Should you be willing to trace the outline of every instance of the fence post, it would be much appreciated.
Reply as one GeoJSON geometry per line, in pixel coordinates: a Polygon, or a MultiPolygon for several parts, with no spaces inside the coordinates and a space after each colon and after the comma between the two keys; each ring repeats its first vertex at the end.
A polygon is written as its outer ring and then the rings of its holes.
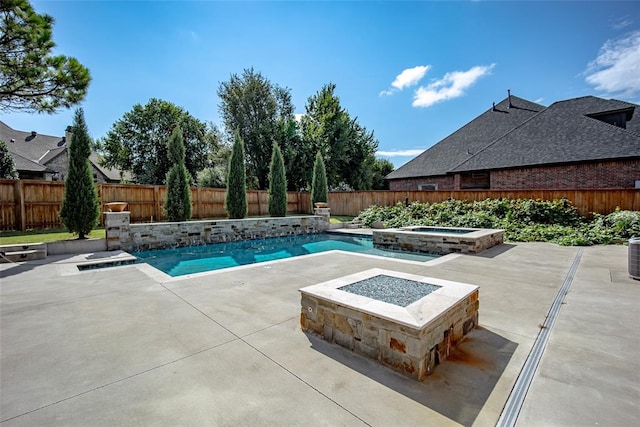
{"type": "Polygon", "coordinates": [[[98,197],[100,204],[100,212],[99,225],[104,226],[104,217],[103,213],[105,212],[105,201],[103,198],[103,186],[102,182],[97,184],[98,197]]]}
{"type": "Polygon", "coordinates": [[[16,180],[14,184],[14,191],[15,213],[15,219],[16,223],[15,226],[18,231],[25,231],[26,227],[26,216],[24,196],[22,180],[16,180]]]}

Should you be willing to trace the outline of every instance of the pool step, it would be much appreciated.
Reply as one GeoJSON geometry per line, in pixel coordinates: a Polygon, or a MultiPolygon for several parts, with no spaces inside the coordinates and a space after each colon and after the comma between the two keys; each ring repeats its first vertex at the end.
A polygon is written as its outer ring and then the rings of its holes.
{"type": "Polygon", "coordinates": [[[99,269],[133,264],[137,261],[137,257],[126,254],[125,255],[108,258],[80,263],[77,264],[77,269],[81,271],[99,269]]]}
{"type": "Polygon", "coordinates": [[[29,261],[34,260],[45,259],[47,255],[47,247],[46,243],[35,243],[31,244],[11,245],[0,245],[0,263],[29,261]]]}

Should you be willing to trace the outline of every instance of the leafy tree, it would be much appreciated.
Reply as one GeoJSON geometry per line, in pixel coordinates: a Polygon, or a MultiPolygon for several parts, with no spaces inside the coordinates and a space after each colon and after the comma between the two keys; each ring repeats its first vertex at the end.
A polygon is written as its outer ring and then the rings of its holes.
{"type": "Polygon", "coordinates": [[[217,165],[202,170],[197,172],[197,184],[199,187],[212,188],[226,188],[226,180],[227,168],[222,165],[217,165]]]}
{"type": "Polygon", "coordinates": [[[16,170],[15,165],[13,158],[9,152],[5,142],[0,140],[0,179],[18,179],[18,174],[16,170]]]}
{"type": "Polygon", "coordinates": [[[327,176],[324,161],[322,155],[318,152],[315,159],[313,171],[311,198],[312,205],[318,202],[328,202],[327,176]]]}
{"type": "Polygon", "coordinates": [[[302,119],[302,132],[306,147],[313,147],[315,152],[320,151],[324,158],[326,169],[328,185],[333,188],[340,187],[348,187],[358,190],[371,188],[372,178],[372,169],[375,158],[374,156],[378,143],[372,132],[368,132],[364,127],[358,124],[357,119],[352,119],[347,111],[340,104],[340,100],[335,94],[335,84],[329,83],[314,95],[308,98],[306,106],[306,113],[302,119]]]}
{"type": "Polygon", "coordinates": [[[388,182],[383,179],[394,170],[394,165],[389,160],[376,158],[373,167],[373,171],[372,190],[388,190],[389,188],[388,182]]]}
{"type": "Polygon", "coordinates": [[[82,109],[78,108],[75,112],[71,140],[68,148],[69,152],[69,167],[65,185],[64,199],[60,213],[60,217],[64,225],[70,232],[77,233],[79,239],[83,239],[97,224],[99,217],[99,203],[97,189],[94,183],[92,170],[89,160],[91,152],[91,141],[82,109]]]}
{"type": "Polygon", "coordinates": [[[168,142],[168,156],[172,166],[167,174],[166,181],[167,188],[166,201],[164,207],[165,214],[170,221],[185,221],[191,218],[191,193],[189,184],[190,180],[185,165],[185,151],[182,134],[179,126],[176,126],[172,132],[168,142]]]}
{"type": "Polygon", "coordinates": [[[228,170],[227,185],[227,190],[225,200],[225,208],[230,219],[240,219],[246,217],[248,207],[246,193],[246,175],[245,162],[244,143],[238,132],[236,132],[235,139],[233,146],[228,170]]]}
{"type": "Polygon", "coordinates": [[[311,171],[315,152],[313,147],[308,144],[302,137],[299,126],[295,119],[281,121],[276,138],[281,149],[285,166],[287,181],[287,189],[290,191],[297,191],[308,188],[312,178],[311,171]]]}
{"type": "Polygon", "coordinates": [[[232,74],[229,81],[220,83],[217,94],[220,98],[219,111],[228,134],[237,131],[244,142],[246,151],[247,174],[250,181],[257,181],[257,188],[266,189],[268,185],[268,179],[269,167],[265,160],[271,157],[272,141],[279,141],[278,133],[286,126],[282,123],[294,122],[290,89],[277,86],[259,73],[250,68],[244,70],[242,75],[232,74]]]}
{"type": "Polygon", "coordinates": [[[99,143],[104,156],[101,162],[103,166],[130,171],[137,182],[144,184],[163,184],[171,165],[168,156],[166,143],[174,127],[178,125],[182,131],[185,150],[185,165],[191,177],[197,176],[197,171],[206,167],[208,156],[211,150],[210,142],[206,136],[208,130],[206,124],[193,117],[185,110],[169,102],[153,98],[144,106],[137,104],[119,120],[115,122],[111,129],[99,143]]]}
{"type": "Polygon", "coordinates": [[[36,13],[28,0],[1,0],[0,5],[0,111],[24,111],[44,113],[53,113],[60,108],[68,108],[81,102],[85,97],[91,79],[89,70],[72,57],[50,54],[55,45],[52,39],[52,29],[54,20],[50,15],[36,13]]]}
{"type": "Polygon", "coordinates": [[[272,217],[282,217],[286,216],[287,208],[287,183],[284,162],[281,151],[278,145],[274,141],[273,145],[272,156],[270,165],[269,180],[269,212],[272,217]]]}
{"type": "Polygon", "coordinates": [[[204,187],[223,188],[226,186],[226,180],[227,170],[231,153],[231,146],[223,140],[223,136],[215,125],[209,123],[205,138],[209,147],[209,151],[206,168],[197,172],[197,180],[198,186],[204,187]]]}

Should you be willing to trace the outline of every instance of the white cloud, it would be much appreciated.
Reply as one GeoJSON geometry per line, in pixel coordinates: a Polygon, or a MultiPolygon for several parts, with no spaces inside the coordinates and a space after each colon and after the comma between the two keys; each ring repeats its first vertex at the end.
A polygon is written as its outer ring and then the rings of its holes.
{"type": "Polygon", "coordinates": [[[401,72],[391,84],[395,89],[402,90],[403,88],[412,86],[418,83],[424,76],[431,67],[429,64],[424,66],[418,66],[411,68],[406,69],[401,72]]]}
{"type": "Polygon", "coordinates": [[[424,149],[412,149],[411,150],[407,150],[385,151],[378,151],[374,154],[381,156],[390,157],[395,157],[416,156],[424,152],[424,149]]]}
{"type": "Polygon", "coordinates": [[[302,119],[302,117],[306,114],[302,113],[296,113],[298,114],[294,114],[294,118],[296,122],[300,123],[302,119]]]}
{"type": "Polygon", "coordinates": [[[625,28],[633,24],[633,21],[627,16],[619,18],[618,18],[612,21],[611,27],[616,30],[620,30],[625,28]]]}
{"type": "Polygon", "coordinates": [[[596,59],[590,62],[585,72],[587,83],[594,85],[596,90],[624,97],[630,97],[640,94],[640,31],[636,31],[618,39],[607,40],[601,48],[596,59]]]}
{"type": "Polygon", "coordinates": [[[437,79],[433,81],[425,87],[419,87],[415,93],[412,105],[415,107],[428,107],[439,102],[459,97],[464,95],[466,89],[472,86],[477,80],[486,75],[490,74],[495,65],[495,63],[487,66],[475,66],[466,71],[456,71],[447,73],[442,79],[437,79]]]}
{"type": "Polygon", "coordinates": [[[388,96],[393,95],[396,91],[400,91],[407,87],[413,86],[421,80],[431,67],[430,65],[421,65],[403,70],[395,79],[391,84],[392,87],[388,90],[384,90],[379,93],[379,97],[388,96]]]}
{"type": "Polygon", "coordinates": [[[545,99],[542,97],[539,98],[534,101],[534,103],[538,103],[538,104],[542,102],[545,99]]]}

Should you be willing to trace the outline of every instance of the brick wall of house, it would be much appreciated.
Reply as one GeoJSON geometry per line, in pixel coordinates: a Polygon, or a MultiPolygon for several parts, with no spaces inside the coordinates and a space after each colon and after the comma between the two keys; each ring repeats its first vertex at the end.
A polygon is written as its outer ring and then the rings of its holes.
{"type": "MultiPolygon", "coordinates": [[[[531,167],[526,168],[490,171],[490,190],[563,189],[609,189],[634,188],[636,179],[640,181],[640,159],[596,162],[568,165],[531,167]]],[[[418,191],[419,185],[428,184],[438,184],[438,190],[460,190],[461,181],[460,174],[448,176],[426,177],[390,181],[389,189],[395,191],[418,191]]]]}
{"type": "Polygon", "coordinates": [[[433,177],[415,178],[403,180],[391,180],[389,183],[389,190],[396,191],[402,191],[406,190],[411,191],[416,191],[419,189],[419,185],[434,184],[438,184],[438,190],[454,190],[454,176],[439,176],[437,177],[433,177]]]}
{"type": "Polygon", "coordinates": [[[490,186],[491,190],[524,189],[597,189],[620,188],[634,188],[636,180],[640,180],[640,159],[597,162],[571,165],[547,166],[495,171],[491,171],[490,186]]]}

